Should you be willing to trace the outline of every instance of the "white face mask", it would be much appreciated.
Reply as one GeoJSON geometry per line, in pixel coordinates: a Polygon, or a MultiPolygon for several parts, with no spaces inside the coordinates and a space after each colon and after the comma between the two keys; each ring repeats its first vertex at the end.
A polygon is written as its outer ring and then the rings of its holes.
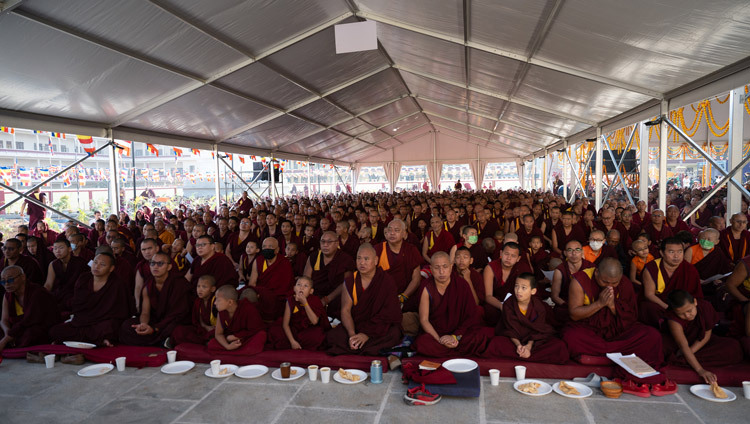
{"type": "Polygon", "coordinates": [[[603,246],[604,243],[600,241],[591,241],[590,240],[589,245],[592,249],[596,251],[600,250],[603,246]]]}

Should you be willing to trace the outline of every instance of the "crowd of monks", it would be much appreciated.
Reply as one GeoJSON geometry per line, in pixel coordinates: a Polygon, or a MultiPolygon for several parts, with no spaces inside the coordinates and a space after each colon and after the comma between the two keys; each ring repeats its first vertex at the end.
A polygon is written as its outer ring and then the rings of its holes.
{"type": "Polygon", "coordinates": [[[479,356],[558,364],[613,352],[634,353],[657,370],[669,363],[691,367],[709,383],[717,380],[709,368],[741,362],[750,352],[750,237],[746,213],[734,214],[726,228],[723,202],[708,202],[686,222],[680,217],[700,200],[701,192],[672,193],[667,211],[656,209],[654,195],[633,205],[621,200],[608,200],[598,212],[586,197],[570,203],[549,193],[516,191],[456,192],[451,193],[351,194],[313,198],[295,197],[254,202],[244,192],[238,202],[218,208],[140,209],[133,219],[125,212],[102,219],[98,214],[90,229],[70,221],[59,235],[48,228],[42,212],[30,207],[32,226],[20,225],[16,236],[4,240],[0,270],[3,295],[0,350],[63,341],[89,342],[99,346],[200,344],[214,354],[251,355],[267,349],[324,350],[331,354],[385,355],[411,349],[431,357],[479,356]]]}

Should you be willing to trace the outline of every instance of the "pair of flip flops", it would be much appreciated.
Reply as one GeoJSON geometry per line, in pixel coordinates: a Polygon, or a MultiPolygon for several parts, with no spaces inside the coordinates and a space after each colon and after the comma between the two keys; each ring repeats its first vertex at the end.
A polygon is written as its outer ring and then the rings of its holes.
{"type": "Polygon", "coordinates": [[[609,381],[609,379],[605,377],[597,375],[596,373],[591,373],[586,377],[574,378],[573,381],[587,386],[596,388],[600,387],[601,381],[609,381]]]}
{"type": "Polygon", "coordinates": [[[678,387],[676,383],[667,379],[664,383],[651,385],[645,384],[638,384],[632,380],[622,381],[619,379],[615,379],[615,381],[621,384],[623,389],[623,393],[629,394],[644,398],[647,398],[651,396],[664,396],[677,393],[678,387]]]}

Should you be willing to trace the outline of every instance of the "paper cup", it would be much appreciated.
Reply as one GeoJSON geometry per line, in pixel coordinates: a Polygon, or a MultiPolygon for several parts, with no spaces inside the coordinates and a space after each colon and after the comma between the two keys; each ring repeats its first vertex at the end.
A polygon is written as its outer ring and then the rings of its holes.
{"type": "Polygon", "coordinates": [[[497,386],[499,385],[500,371],[497,369],[490,369],[489,371],[490,381],[492,386],[497,386]]]}
{"type": "Polygon", "coordinates": [[[515,366],[515,372],[517,381],[525,380],[526,376],[526,367],[524,366],[515,366]]]}
{"type": "Polygon", "coordinates": [[[46,368],[53,368],[55,364],[55,359],[56,355],[54,354],[49,354],[44,356],[46,368]]]}
{"type": "Polygon", "coordinates": [[[214,375],[219,375],[221,362],[220,360],[213,360],[210,362],[211,372],[214,375]]]}
{"type": "Polygon", "coordinates": [[[176,360],[177,355],[177,351],[173,350],[167,352],[167,360],[170,364],[175,362],[176,360]]]}
{"type": "Polygon", "coordinates": [[[120,372],[125,371],[126,365],[126,357],[119,357],[115,359],[117,370],[120,372]]]}
{"type": "Polygon", "coordinates": [[[328,367],[322,367],[324,368],[320,368],[321,381],[326,384],[330,382],[331,369],[328,367]]]}
{"type": "Polygon", "coordinates": [[[315,381],[317,380],[318,370],[318,366],[316,365],[310,365],[308,368],[308,373],[310,381],[315,381]]]}
{"type": "Polygon", "coordinates": [[[744,396],[746,399],[750,399],[750,381],[744,381],[742,382],[743,388],[744,396]]]}

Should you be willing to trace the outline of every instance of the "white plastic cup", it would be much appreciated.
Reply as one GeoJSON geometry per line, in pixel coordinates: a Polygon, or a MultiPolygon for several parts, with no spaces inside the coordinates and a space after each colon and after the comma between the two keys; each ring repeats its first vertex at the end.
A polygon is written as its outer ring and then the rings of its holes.
{"type": "Polygon", "coordinates": [[[177,351],[173,350],[166,352],[168,364],[169,363],[173,363],[176,361],[177,351]]]}
{"type": "Polygon", "coordinates": [[[119,357],[115,359],[116,365],[118,371],[121,372],[125,371],[126,365],[126,357],[119,357]]]}
{"type": "Polygon", "coordinates": [[[492,386],[497,386],[499,385],[500,371],[497,369],[491,369],[489,370],[490,382],[492,386]]]}
{"type": "Polygon", "coordinates": [[[328,367],[322,367],[324,368],[320,368],[320,372],[321,378],[322,383],[326,384],[330,382],[331,369],[328,367]]]}
{"type": "Polygon", "coordinates": [[[211,371],[212,375],[219,375],[221,362],[220,360],[212,360],[210,363],[211,371]]]}
{"type": "Polygon", "coordinates": [[[53,368],[55,364],[55,360],[56,356],[55,354],[49,354],[44,356],[46,368],[53,368]]]}
{"type": "Polygon", "coordinates": [[[742,382],[744,395],[745,398],[750,400],[750,381],[744,381],[742,382]]]}
{"type": "Polygon", "coordinates": [[[308,366],[308,373],[310,381],[317,381],[318,370],[318,366],[316,365],[312,365],[308,366]]]}
{"type": "Polygon", "coordinates": [[[515,372],[517,381],[525,380],[526,376],[526,368],[527,367],[523,366],[518,365],[520,366],[515,366],[515,372]]]}

